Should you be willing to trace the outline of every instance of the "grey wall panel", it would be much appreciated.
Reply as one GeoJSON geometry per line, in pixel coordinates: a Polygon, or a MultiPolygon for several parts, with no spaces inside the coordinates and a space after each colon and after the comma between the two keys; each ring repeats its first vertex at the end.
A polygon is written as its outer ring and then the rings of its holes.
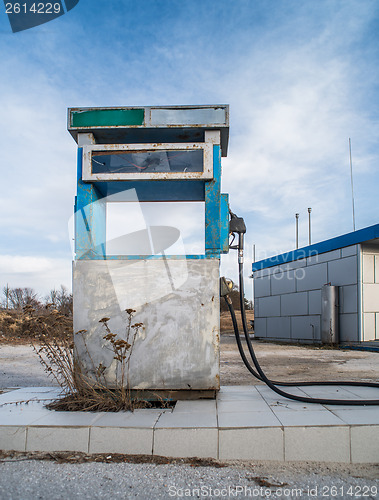
{"type": "Polygon", "coordinates": [[[301,293],[285,294],[281,296],[281,315],[284,316],[305,315],[308,314],[308,296],[306,292],[301,293]]]}
{"type": "Polygon", "coordinates": [[[338,249],[333,251],[314,255],[307,258],[307,265],[309,266],[325,262],[332,260],[339,259],[341,256],[341,251],[342,250],[338,249]]]}
{"type": "Polygon", "coordinates": [[[253,273],[254,278],[259,278],[267,276],[270,274],[269,269],[261,269],[263,270],[258,270],[253,273]]]}
{"type": "Polygon", "coordinates": [[[340,336],[340,342],[355,342],[359,341],[358,328],[358,314],[340,314],[339,318],[340,336]]]}
{"type": "Polygon", "coordinates": [[[254,323],[254,333],[256,337],[265,338],[267,335],[267,319],[265,318],[255,318],[254,323]]]}
{"type": "Polygon", "coordinates": [[[260,278],[254,278],[253,285],[254,283],[254,296],[258,298],[261,297],[269,296],[270,294],[270,278],[268,277],[262,277],[260,278]]]}
{"type": "Polygon", "coordinates": [[[320,334],[320,316],[310,316],[300,316],[291,318],[291,339],[296,340],[310,340],[319,341],[321,337],[320,334]]]}
{"type": "Polygon", "coordinates": [[[285,338],[290,339],[290,317],[278,317],[276,318],[267,318],[267,337],[280,338],[285,338]]]}
{"type": "Polygon", "coordinates": [[[259,305],[259,313],[261,317],[278,316],[280,316],[280,296],[271,296],[273,297],[268,297],[260,298],[259,305]]]}
{"type": "Polygon", "coordinates": [[[339,288],[339,301],[340,313],[357,313],[358,307],[358,285],[349,285],[345,286],[339,288]]]}
{"type": "MultiPolygon", "coordinates": [[[[270,289],[271,296],[263,297],[263,293],[268,293],[268,285],[261,282],[255,295],[257,300],[256,319],[263,320],[260,327],[262,332],[266,332],[267,338],[312,341],[320,341],[321,287],[329,282],[340,287],[339,295],[340,303],[340,323],[341,341],[358,341],[358,253],[361,247],[357,245],[352,246],[303,259],[292,263],[274,267],[269,269],[270,289]],[[280,311],[278,301],[280,297],[280,311]],[[308,266],[303,267],[306,261],[308,266]]],[[[365,272],[366,279],[370,279],[370,284],[366,284],[363,295],[363,303],[366,313],[372,313],[367,318],[368,330],[370,338],[374,338],[379,335],[379,331],[376,327],[376,318],[379,326],[379,292],[375,289],[379,284],[379,248],[371,246],[366,248],[366,253],[371,255],[365,262],[370,265],[365,272]],[[378,284],[374,284],[376,278],[378,284]]]]}
{"type": "Polygon", "coordinates": [[[304,259],[300,259],[280,266],[280,268],[282,271],[286,271],[298,269],[304,267],[306,267],[307,263],[307,261],[304,257],[304,259]]]}
{"type": "Polygon", "coordinates": [[[328,278],[327,282],[329,282],[333,285],[340,286],[353,284],[357,283],[357,257],[355,256],[345,258],[328,262],[328,278]]]}
{"type": "Polygon", "coordinates": [[[346,247],[341,249],[341,254],[342,258],[354,255],[358,254],[357,253],[357,245],[353,245],[353,246],[346,247]]]}
{"type": "Polygon", "coordinates": [[[259,298],[255,298],[254,301],[254,317],[255,321],[259,316],[260,318],[259,309],[259,303],[261,299],[259,298]]]}
{"type": "Polygon", "coordinates": [[[301,277],[300,274],[296,277],[298,278],[296,283],[297,287],[297,291],[301,291],[321,289],[322,286],[328,282],[327,277],[327,264],[325,263],[308,266],[305,270],[304,276],[301,277]]]}
{"type": "Polygon", "coordinates": [[[314,290],[308,292],[308,310],[309,314],[314,314],[318,315],[321,314],[321,290],[314,290]]]}
{"type": "Polygon", "coordinates": [[[288,293],[292,293],[296,291],[296,284],[295,271],[292,270],[290,271],[274,274],[271,277],[271,291],[272,295],[284,294],[288,293]]]}

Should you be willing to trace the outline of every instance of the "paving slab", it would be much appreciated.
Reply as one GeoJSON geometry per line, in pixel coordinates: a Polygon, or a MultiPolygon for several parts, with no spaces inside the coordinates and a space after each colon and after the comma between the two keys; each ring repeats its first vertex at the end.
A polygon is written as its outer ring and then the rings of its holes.
{"type": "MultiPolygon", "coordinates": [[[[341,462],[346,463],[370,463],[379,461],[379,406],[349,406],[312,404],[295,401],[280,396],[264,385],[222,387],[215,400],[178,401],[173,409],[139,409],[132,412],[67,412],[48,410],[44,405],[49,401],[58,397],[61,392],[57,387],[32,387],[9,391],[0,395],[0,449],[20,451],[82,451],[88,453],[114,453],[156,455],[171,457],[194,457],[222,459],[341,462]]],[[[377,391],[365,388],[333,386],[324,388],[316,387],[290,387],[292,394],[347,399],[372,398],[377,397],[377,391]]]]}

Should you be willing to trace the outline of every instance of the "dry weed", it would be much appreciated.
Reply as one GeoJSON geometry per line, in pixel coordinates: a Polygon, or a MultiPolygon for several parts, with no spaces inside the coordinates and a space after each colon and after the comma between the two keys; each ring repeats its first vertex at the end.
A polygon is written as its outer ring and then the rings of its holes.
{"type": "MultiPolygon", "coordinates": [[[[129,380],[129,368],[134,346],[139,329],[144,325],[140,323],[131,324],[135,311],[131,309],[126,309],[126,326],[125,339],[120,338],[110,330],[108,323],[109,318],[103,318],[98,321],[103,324],[105,332],[103,339],[107,342],[106,348],[112,350],[114,359],[117,363],[116,387],[109,388],[104,373],[108,368],[101,363],[94,367],[95,381],[86,376],[83,370],[74,342],[65,337],[58,339],[43,334],[40,338],[40,345],[32,344],[46,372],[56,380],[63,389],[62,397],[46,405],[50,409],[68,411],[107,411],[114,412],[122,410],[133,410],[137,408],[149,407],[153,404],[140,397],[132,397],[129,380]]],[[[86,343],[87,330],[81,330],[74,335],[81,335],[90,360],[91,358],[86,343]]]]}

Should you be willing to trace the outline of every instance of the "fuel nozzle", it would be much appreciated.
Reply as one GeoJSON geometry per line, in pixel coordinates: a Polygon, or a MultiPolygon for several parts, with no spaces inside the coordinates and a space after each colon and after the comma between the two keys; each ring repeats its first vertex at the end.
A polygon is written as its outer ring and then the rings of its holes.
{"type": "Polygon", "coordinates": [[[239,217],[230,210],[229,211],[230,215],[229,228],[230,231],[233,235],[238,234],[238,245],[234,246],[230,246],[231,249],[238,249],[238,262],[242,264],[243,262],[244,240],[244,235],[246,232],[246,226],[243,218],[239,217]]]}
{"type": "Polygon", "coordinates": [[[230,219],[229,223],[230,233],[245,234],[246,232],[246,226],[243,218],[238,216],[231,211],[229,211],[230,215],[230,219]]]}
{"type": "Polygon", "coordinates": [[[233,289],[233,285],[234,287],[233,281],[225,278],[226,277],[220,277],[220,297],[225,297],[226,301],[230,304],[232,304],[231,299],[229,294],[233,289]]]}

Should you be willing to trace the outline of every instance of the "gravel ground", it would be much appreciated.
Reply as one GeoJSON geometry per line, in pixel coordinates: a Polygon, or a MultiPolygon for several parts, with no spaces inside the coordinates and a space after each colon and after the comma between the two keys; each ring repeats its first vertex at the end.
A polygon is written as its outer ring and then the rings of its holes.
{"type": "MultiPolygon", "coordinates": [[[[315,347],[277,344],[254,341],[254,346],[259,361],[269,377],[275,380],[297,381],[299,380],[310,381],[316,378],[320,380],[346,380],[379,381],[379,353],[336,349],[323,349],[315,347]]],[[[47,376],[36,355],[29,344],[12,344],[2,343],[0,347],[0,388],[56,385],[55,381],[47,376]]],[[[244,385],[257,383],[244,366],[237,349],[235,340],[233,335],[223,334],[221,338],[221,385],[244,385]]]]}
{"type": "Polygon", "coordinates": [[[318,464],[285,464],[280,463],[260,464],[236,464],[221,468],[171,464],[166,465],[154,464],[105,463],[65,464],[25,460],[0,462],[0,496],[2,500],[30,499],[49,500],[74,499],[89,500],[109,497],[114,499],[137,498],[149,500],[175,498],[318,498],[378,498],[378,489],[379,467],[371,466],[345,466],[318,464]]]}
{"type": "MultiPolygon", "coordinates": [[[[308,463],[230,463],[227,467],[203,466],[173,463],[165,465],[160,463],[59,463],[53,458],[42,461],[19,454],[16,458],[0,457],[0,500],[32,500],[95,499],[109,496],[115,499],[133,498],[152,499],[187,498],[345,498],[379,498],[379,465],[322,464],[308,463]]],[[[379,380],[379,357],[378,353],[330,350],[256,342],[258,358],[271,377],[298,380],[312,380],[316,376],[324,379],[379,380]]],[[[44,372],[36,356],[28,345],[1,344],[0,349],[0,388],[55,385],[44,372]]],[[[221,385],[251,384],[255,382],[242,363],[232,337],[223,334],[221,344],[221,385]]]]}

